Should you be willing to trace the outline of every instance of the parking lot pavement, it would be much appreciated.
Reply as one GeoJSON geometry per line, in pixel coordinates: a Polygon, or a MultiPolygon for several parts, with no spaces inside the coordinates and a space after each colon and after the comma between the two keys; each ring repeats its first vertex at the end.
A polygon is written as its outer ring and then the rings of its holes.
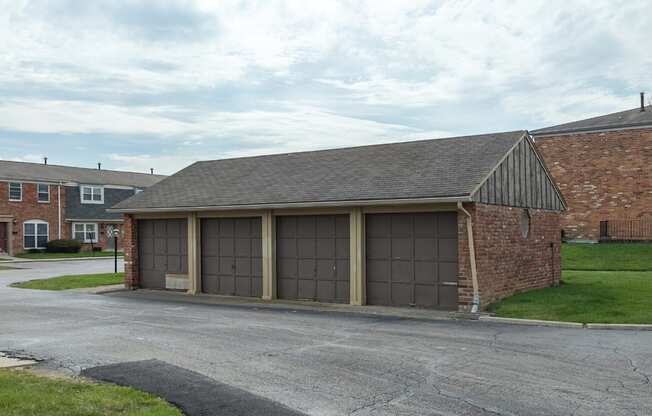
{"type": "Polygon", "coordinates": [[[181,303],[128,296],[107,296],[81,293],[36,291],[6,287],[12,281],[66,274],[111,271],[111,260],[28,265],[34,269],[0,271],[0,350],[23,351],[48,360],[48,365],[77,372],[84,368],[130,361],[156,359],[203,374],[216,380],[311,415],[652,415],[652,332],[627,332],[515,326],[469,321],[424,321],[398,318],[250,308],[181,303]]]}

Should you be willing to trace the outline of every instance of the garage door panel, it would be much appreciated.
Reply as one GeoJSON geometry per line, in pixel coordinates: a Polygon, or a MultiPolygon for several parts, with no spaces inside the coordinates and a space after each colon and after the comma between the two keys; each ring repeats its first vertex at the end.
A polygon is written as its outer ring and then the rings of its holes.
{"type": "Polygon", "coordinates": [[[296,218],[297,237],[310,238],[315,238],[315,220],[313,216],[300,216],[296,218]]]}
{"type": "Polygon", "coordinates": [[[367,291],[367,303],[371,305],[391,305],[389,297],[389,283],[385,282],[371,281],[368,280],[366,285],[367,291]]]}
{"type": "Polygon", "coordinates": [[[334,279],[335,275],[335,261],[328,259],[330,260],[316,260],[316,271],[317,275],[325,278],[329,278],[334,279]]]}
{"type": "Polygon", "coordinates": [[[367,237],[380,237],[385,238],[390,235],[390,215],[377,214],[373,215],[366,215],[366,233],[367,237]]]}
{"type": "Polygon", "coordinates": [[[248,257],[252,255],[252,251],[251,248],[252,242],[250,238],[237,238],[235,241],[235,255],[240,257],[242,256],[246,256],[248,257]]]}
{"type": "Polygon", "coordinates": [[[437,252],[436,244],[437,240],[434,238],[419,237],[414,239],[414,256],[415,260],[434,260],[436,256],[437,252]]]}
{"type": "Polygon", "coordinates": [[[277,259],[277,272],[278,278],[291,278],[295,279],[298,277],[297,270],[297,265],[295,259],[277,259]]]}
{"type": "Polygon", "coordinates": [[[454,309],[457,305],[457,290],[455,286],[442,286],[440,282],[456,282],[458,270],[457,259],[457,213],[422,213],[366,214],[366,261],[367,303],[372,304],[401,306],[414,305],[422,307],[454,309]]]}
{"type": "Polygon", "coordinates": [[[317,299],[336,299],[336,281],[330,281],[320,280],[316,281],[317,287],[317,299]]]}
{"type": "Polygon", "coordinates": [[[277,246],[277,254],[278,258],[294,258],[298,255],[297,251],[296,240],[292,238],[293,239],[287,238],[278,238],[276,246],[277,246]]]}
{"type": "Polygon", "coordinates": [[[390,240],[386,238],[368,238],[366,246],[366,253],[367,259],[381,259],[390,257],[390,240]]]}
{"type": "Polygon", "coordinates": [[[316,299],[316,280],[310,279],[298,279],[298,299],[304,299],[311,300],[316,299]]]}
{"type": "Polygon", "coordinates": [[[391,305],[398,306],[408,306],[413,304],[412,295],[413,285],[409,283],[396,283],[392,282],[390,286],[391,288],[391,305]]]}
{"type": "Polygon", "coordinates": [[[457,263],[439,263],[438,268],[438,282],[458,282],[458,270],[457,263]]]}
{"type": "Polygon", "coordinates": [[[335,233],[335,218],[331,216],[316,216],[315,219],[315,237],[320,238],[324,237],[326,238],[330,238],[334,237],[335,233]]]}
{"type": "Polygon", "coordinates": [[[311,299],[327,302],[349,302],[349,255],[350,251],[349,236],[349,219],[347,215],[307,215],[305,216],[287,216],[277,217],[277,277],[294,277],[296,290],[290,289],[290,283],[281,279],[277,282],[279,298],[292,299],[311,299]],[[341,290],[338,286],[347,286],[347,291],[341,290]],[[296,272],[291,272],[293,264],[296,272]]]}
{"type": "Polygon", "coordinates": [[[366,277],[367,281],[376,282],[389,282],[389,266],[390,260],[369,260],[368,258],[367,262],[366,273],[366,277]]]}
{"type": "Polygon", "coordinates": [[[219,271],[218,264],[216,256],[207,256],[202,253],[203,260],[202,263],[202,275],[217,275],[219,271]]]}
{"type": "Polygon", "coordinates": [[[300,279],[314,279],[316,272],[316,261],[312,259],[299,259],[297,263],[298,277],[300,279]]]}
{"type": "Polygon", "coordinates": [[[297,250],[299,258],[312,258],[316,257],[316,243],[314,238],[299,238],[297,241],[297,250]]]}
{"type": "Polygon", "coordinates": [[[440,307],[447,309],[456,309],[458,305],[457,304],[457,296],[458,290],[457,286],[453,286],[439,285],[438,287],[439,295],[438,299],[440,307]]]}
{"type": "Polygon", "coordinates": [[[457,239],[458,234],[457,217],[457,213],[440,213],[438,216],[438,226],[439,236],[442,238],[452,238],[457,239]]]}
{"type": "Polygon", "coordinates": [[[435,307],[438,303],[437,286],[433,285],[415,285],[415,304],[424,307],[435,307]]]}
{"type": "Polygon", "coordinates": [[[350,242],[349,238],[344,238],[340,237],[335,239],[335,257],[339,259],[348,259],[350,255],[350,242]]]}
{"type": "Polygon", "coordinates": [[[415,214],[413,218],[414,218],[414,236],[424,236],[429,237],[437,233],[437,224],[438,226],[437,216],[429,214],[415,214]]]}
{"type": "Polygon", "coordinates": [[[160,219],[158,220],[138,220],[139,262],[141,286],[145,288],[158,289],[165,289],[166,284],[165,279],[166,273],[187,273],[187,221],[183,219],[160,219]]]}
{"type": "Polygon", "coordinates": [[[413,240],[409,238],[391,238],[391,255],[393,259],[411,259],[413,256],[413,240]]]}
{"type": "Polygon", "coordinates": [[[233,239],[233,237],[220,237],[219,240],[219,255],[222,256],[233,256],[234,254],[234,247],[235,243],[233,239]]]}
{"type": "Polygon", "coordinates": [[[297,279],[277,278],[277,289],[278,293],[277,294],[279,298],[284,299],[297,299],[297,279]]]}
{"type": "Polygon", "coordinates": [[[409,282],[413,281],[413,269],[411,260],[392,260],[391,269],[392,274],[391,277],[391,281],[404,282],[409,282]]]}
{"type": "Polygon", "coordinates": [[[251,276],[252,272],[251,263],[251,259],[249,258],[236,258],[235,263],[236,266],[235,271],[236,276],[251,276]]]}
{"type": "Polygon", "coordinates": [[[251,256],[257,258],[262,258],[262,240],[261,238],[256,236],[252,238],[251,243],[251,256]]]}
{"type": "Polygon", "coordinates": [[[259,234],[256,230],[262,227],[261,218],[212,218],[201,220],[202,234],[202,290],[207,293],[243,296],[254,296],[259,297],[262,293],[262,242],[259,234]]]}
{"type": "Polygon", "coordinates": [[[335,278],[339,281],[345,281],[348,283],[350,280],[350,265],[348,260],[337,260],[336,263],[335,278]]]}
{"type": "Polygon", "coordinates": [[[402,216],[392,216],[391,221],[391,225],[390,229],[391,231],[391,235],[397,237],[405,237],[410,238],[413,234],[413,215],[406,215],[402,216]]]}
{"type": "Polygon", "coordinates": [[[333,238],[329,239],[318,238],[316,241],[316,258],[328,258],[330,259],[335,258],[336,254],[335,246],[336,242],[333,238]]]}
{"type": "Polygon", "coordinates": [[[437,283],[438,271],[438,267],[436,262],[432,261],[415,261],[414,265],[415,269],[414,272],[415,282],[418,283],[434,285],[437,283]]]}
{"type": "Polygon", "coordinates": [[[457,239],[443,239],[443,238],[439,240],[438,251],[438,257],[440,261],[453,262],[457,262],[458,250],[457,243],[457,239]]]}

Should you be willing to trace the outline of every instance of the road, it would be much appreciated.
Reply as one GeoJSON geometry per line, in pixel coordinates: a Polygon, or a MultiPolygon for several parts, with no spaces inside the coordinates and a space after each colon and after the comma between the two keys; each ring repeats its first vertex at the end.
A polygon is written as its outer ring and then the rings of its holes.
{"type": "Polygon", "coordinates": [[[24,290],[7,287],[10,282],[64,274],[112,271],[112,260],[22,264],[31,269],[0,271],[0,350],[23,351],[48,360],[46,364],[75,372],[87,367],[154,358],[204,374],[220,382],[235,386],[311,415],[652,415],[652,332],[606,331],[514,326],[467,321],[428,321],[342,314],[205,305],[144,299],[138,297],[24,290]]]}

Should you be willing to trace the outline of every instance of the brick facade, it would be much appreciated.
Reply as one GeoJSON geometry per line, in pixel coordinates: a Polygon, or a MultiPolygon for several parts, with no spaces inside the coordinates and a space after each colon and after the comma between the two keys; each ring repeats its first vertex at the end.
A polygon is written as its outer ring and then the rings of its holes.
{"type": "Polygon", "coordinates": [[[137,288],[139,284],[138,242],[137,227],[137,221],[132,215],[126,214],[124,216],[123,228],[124,232],[124,252],[125,286],[128,288],[137,288]]]}
{"type": "MultiPolygon", "coordinates": [[[[11,218],[11,232],[8,239],[12,247],[14,254],[24,251],[23,242],[23,222],[30,220],[41,220],[47,222],[49,226],[49,239],[57,239],[59,226],[58,197],[58,185],[50,185],[50,201],[46,203],[38,202],[37,189],[37,183],[22,183],[22,201],[9,201],[9,182],[0,182],[0,216],[11,218]]],[[[65,217],[65,186],[60,186],[61,198],[61,238],[69,238],[69,229],[63,221],[65,217]]]]}
{"type": "MultiPolygon", "coordinates": [[[[491,304],[513,294],[537,288],[547,287],[559,282],[561,277],[560,234],[560,214],[553,211],[530,209],[530,222],[528,238],[523,237],[521,224],[523,209],[503,206],[480,204],[464,205],[472,216],[477,269],[481,303],[481,309],[485,309],[491,304]]],[[[465,214],[459,212],[458,217],[458,258],[459,276],[458,285],[459,307],[460,311],[469,311],[472,303],[473,292],[465,214]]]]}
{"type": "Polygon", "coordinates": [[[536,137],[536,144],[567,203],[568,209],[562,216],[562,225],[567,239],[578,240],[599,240],[599,222],[605,220],[652,218],[652,128],[648,128],[536,137]]]}

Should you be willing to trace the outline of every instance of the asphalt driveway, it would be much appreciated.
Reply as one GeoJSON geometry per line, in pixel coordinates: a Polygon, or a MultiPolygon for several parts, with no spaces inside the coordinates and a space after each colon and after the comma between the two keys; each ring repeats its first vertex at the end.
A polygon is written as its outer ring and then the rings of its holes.
{"type": "Polygon", "coordinates": [[[426,321],[341,314],[191,304],[116,295],[107,296],[78,293],[33,291],[6,287],[9,282],[63,274],[111,271],[111,259],[80,262],[35,263],[20,265],[32,269],[0,271],[0,350],[21,350],[49,360],[49,364],[77,372],[84,368],[130,361],[156,359],[180,366],[311,415],[652,415],[652,332],[601,331],[513,326],[464,321],[426,321]]]}

